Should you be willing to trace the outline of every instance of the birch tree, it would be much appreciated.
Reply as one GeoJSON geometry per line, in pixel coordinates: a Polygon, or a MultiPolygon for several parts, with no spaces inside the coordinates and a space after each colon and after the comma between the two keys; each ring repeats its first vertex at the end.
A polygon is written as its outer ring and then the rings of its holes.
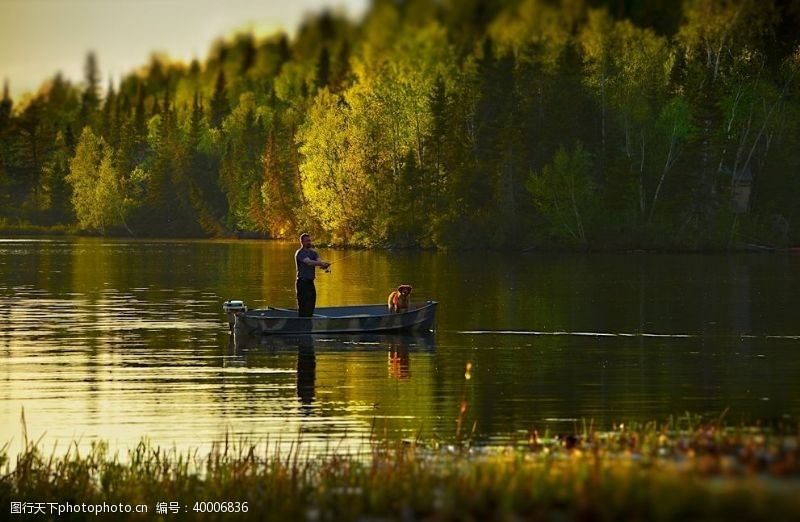
{"type": "Polygon", "coordinates": [[[127,197],[114,161],[114,151],[103,138],[95,135],[90,128],[86,127],[80,136],[67,178],[72,187],[72,202],[79,226],[84,229],[98,231],[104,235],[108,227],[119,225],[128,228],[125,219],[126,210],[132,202],[127,197]]]}

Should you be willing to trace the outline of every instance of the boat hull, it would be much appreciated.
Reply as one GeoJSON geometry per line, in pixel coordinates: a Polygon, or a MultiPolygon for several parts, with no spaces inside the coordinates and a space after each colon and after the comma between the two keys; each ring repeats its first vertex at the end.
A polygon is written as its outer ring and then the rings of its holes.
{"type": "Polygon", "coordinates": [[[235,314],[234,328],[239,332],[251,335],[257,333],[266,335],[283,334],[356,333],[385,333],[411,331],[430,331],[434,327],[437,302],[429,301],[425,303],[415,303],[410,306],[408,311],[401,313],[389,313],[386,305],[370,305],[320,308],[316,309],[314,317],[298,317],[296,310],[272,308],[246,311],[235,314]]]}

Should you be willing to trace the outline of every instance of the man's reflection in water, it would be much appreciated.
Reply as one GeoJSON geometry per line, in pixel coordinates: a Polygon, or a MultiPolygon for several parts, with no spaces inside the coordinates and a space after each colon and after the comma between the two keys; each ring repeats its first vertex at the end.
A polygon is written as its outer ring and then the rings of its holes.
{"type": "Polygon", "coordinates": [[[388,366],[389,370],[389,377],[397,379],[406,379],[410,378],[410,363],[409,348],[407,344],[403,343],[398,343],[392,342],[390,345],[388,366]]]}
{"type": "Polygon", "coordinates": [[[310,336],[300,336],[298,340],[297,363],[297,393],[302,404],[308,405],[313,403],[315,392],[315,384],[316,362],[313,338],[310,336]]]}

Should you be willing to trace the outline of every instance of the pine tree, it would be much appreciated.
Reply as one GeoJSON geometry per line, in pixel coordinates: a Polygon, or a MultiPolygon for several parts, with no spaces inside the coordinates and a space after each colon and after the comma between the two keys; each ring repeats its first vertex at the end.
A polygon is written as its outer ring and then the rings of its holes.
{"type": "Polygon", "coordinates": [[[11,189],[12,181],[9,172],[11,160],[11,147],[10,138],[13,134],[11,126],[12,122],[11,115],[12,115],[13,103],[9,93],[9,83],[7,79],[4,82],[3,97],[0,101],[0,217],[10,211],[12,207],[11,200],[11,189]]]}
{"type": "Polygon", "coordinates": [[[195,91],[189,123],[188,140],[188,168],[189,200],[197,215],[197,222],[204,232],[216,236],[222,236],[225,232],[220,219],[225,213],[226,209],[224,196],[219,189],[216,176],[217,171],[215,159],[209,152],[204,149],[203,136],[207,129],[204,117],[204,108],[199,93],[195,91]]]}
{"type": "Polygon", "coordinates": [[[44,213],[43,220],[45,224],[67,223],[74,219],[74,214],[70,202],[72,191],[67,179],[69,172],[71,153],[67,145],[64,133],[59,131],[56,136],[53,153],[43,167],[41,209],[44,213]]]}
{"type": "Polygon", "coordinates": [[[317,64],[316,77],[316,84],[318,88],[324,87],[328,85],[330,79],[331,71],[330,55],[327,45],[322,47],[317,64]]]}
{"type": "Polygon", "coordinates": [[[100,74],[96,54],[93,52],[88,52],[84,68],[84,78],[85,86],[81,97],[80,118],[80,125],[92,124],[100,102],[99,92],[100,90],[100,74]]]}
{"type": "Polygon", "coordinates": [[[210,104],[210,124],[212,128],[219,128],[223,121],[230,111],[230,106],[228,100],[228,93],[225,74],[221,67],[218,73],[212,98],[210,104]]]}
{"type": "Polygon", "coordinates": [[[7,128],[10,122],[13,107],[13,103],[9,93],[10,92],[9,81],[6,79],[4,83],[2,100],[0,100],[0,133],[7,128]]]}
{"type": "Polygon", "coordinates": [[[101,135],[105,136],[113,147],[118,145],[118,128],[116,120],[116,114],[118,109],[117,102],[117,96],[114,89],[113,82],[109,81],[107,92],[103,105],[100,129],[101,135]]]}
{"type": "Polygon", "coordinates": [[[255,63],[256,55],[256,50],[252,35],[246,34],[239,37],[238,42],[237,42],[240,54],[240,61],[239,74],[244,75],[248,73],[255,63]]]}

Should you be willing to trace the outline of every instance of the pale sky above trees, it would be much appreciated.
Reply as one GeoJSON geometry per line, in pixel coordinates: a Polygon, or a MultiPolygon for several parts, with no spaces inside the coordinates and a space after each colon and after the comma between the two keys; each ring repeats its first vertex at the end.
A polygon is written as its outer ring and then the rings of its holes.
{"type": "Polygon", "coordinates": [[[360,16],[366,9],[368,0],[213,0],[0,0],[0,82],[8,79],[12,96],[17,100],[23,92],[36,90],[43,82],[60,71],[66,78],[77,82],[83,78],[83,69],[87,52],[94,51],[98,57],[103,86],[111,78],[116,82],[123,75],[148,63],[150,55],[155,52],[163,53],[176,60],[204,59],[215,40],[244,29],[260,36],[283,29],[290,33],[296,29],[306,13],[314,13],[324,8],[343,9],[349,16],[360,16]]]}

